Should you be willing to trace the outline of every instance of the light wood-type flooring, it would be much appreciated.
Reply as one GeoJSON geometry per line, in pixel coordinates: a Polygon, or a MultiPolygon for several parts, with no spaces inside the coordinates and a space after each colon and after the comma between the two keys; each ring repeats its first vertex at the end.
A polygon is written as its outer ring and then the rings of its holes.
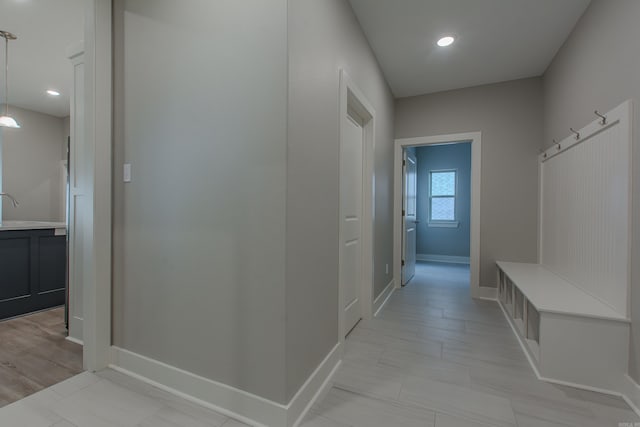
{"type": "MultiPolygon", "coordinates": [[[[301,425],[305,427],[513,427],[615,427],[633,425],[640,420],[620,398],[553,385],[537,380],[496,302],[472,300],[468,294],[468,267],[439,264],[419,264],[416,276],[407,287],[395,292],[377,319],[361,322],[346,339],[344,361],[336,375],[333,387],[317,402],[301,425]]],[[[0,409],[0,426],[59,427],[220,427],[237,427],[246,425],[107,368],[97,374],[85,372],[61,383],[0,409]]]]}
{"type": "Polygon", "coordinates": [[[362,321],[347,338],[343,363],[336,376],[334,386],[307,418],[306,427],[342,427],[346,426],[379,427],[399,426],[474,427],[486,426],[523,427],[617,427],[623,423],[640,423],[640,419],[621,398],[545,383],[536,378],[518,342],[496,302],[472,300],[469,295],[469,266],[451,264],[419,263],[414,277],[406,287],[394,293],[378,317],[370,321],[362,321]]]}
{"type": "Polygon", "coordinates": [[[82,372],[82,346],[65,340],[66,334],[64,319],[64,307],[56,308],[0,322],[0,407],[4,406],[71,377],[82,372]]]}

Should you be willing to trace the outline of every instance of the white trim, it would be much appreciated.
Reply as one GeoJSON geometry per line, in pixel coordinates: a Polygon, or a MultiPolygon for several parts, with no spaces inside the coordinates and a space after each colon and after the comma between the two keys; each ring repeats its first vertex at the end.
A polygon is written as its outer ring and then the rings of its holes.
{"type": "MultiPolygon", "coordinates": [[[[402,150],[407,147],[470,141],[472,154],[471,165],[471,180],[470,255],[470,289],[472,298],[485,298],[496,299],[496,289],[480,287],[480,223],[481,189],[481,132],[464,133],[400,139],[396,139],[394,145],[394,221],[393,225],[394,245],[393,266],[394,278],[401,278],[402,230],[402,219],[401,215],[402,205],[402,150]]],[[[400,287],[400,281],[396,281],[396,287],[400,287]]]]}
{"type": "Polygon", "coordinates": [[[342,357],[343,347],[339,341],[331,351],[302,386],[291,400],[287,406],[287,419],[288,423],[293,422],[292,424],[286,424],[296,427],[300,424],[312,406],[326,395],[332,386],[332,379],[342,363],[342,357]]]}
{"type": "Polygon", "coordinates": [[[109,362],[111,335],[111,209],[111,185],[112,173],[111,169],[112,147],[111,133],[112,125],[111,117],[112,99],[112,52],[111,48],[112,28],[112,2],[108,0],[85,0],[85,141],[85,145],[92,160],[89,174],[93,181],[89,183],[87,198],[91,204],[92,215],[88,218],[92,235],[88,237],[88,245],[85,249],[88,259],[83,267],[86,275],[83,285],[83,363],[85,369],[95,371],[106,367],[109,362]]]}
{"type": "Polygon", "coordinates": [[[72,66],[73,83],[70,94],[70,125],[68,155],[70,165],[67,165],[68,188],[65,207],[66,212],[65,219],[68,226],[67,246],[68,268],[67,282],[68,290],[67,306],[68,318],[68,336],[78,341],[82,341],[83,337],[82,296],[82,287],[83,279],[80,274],[83,270],[83,236],[90,238],[92,234],[83,228],[85,216],[93,214],[82,201],[88,190],[88,171],[90,163],[84,151],[85,116],[84,111],[84,82],[81,88],[79,83],[84,81],[85,72],[84,55],[84,43],[80,42],[70,49],[73,53],[68,55],[72,66]]]}
{"type": "Polygon", "coordinates": [[[511,316],[500,301],[497,301],[498,304],[507,320],[507,321],[518,341],[537,379],[546,382],[609,395],[622,397],[635,413],[640,417],[640,387],[629,375],[625,374],[618,391],[599,388],[577,383],[570,382],[542,376],[539,371],[530,353],[529,346],[523,340],[520,333],[514,324],[511,316]]]}
{"type": "MultiPolygon", "coordinates": [[[[341,68],[339,78],[340,93],[339,97],[338,120],[340,136],[339,140],[341,144],[343,119],[349,116],[349,111],[355,112],[363,121],[364,140],[363,153],[363,175],[362,246],[362,281],[360,289],[361,311],[363,319],[371,319],[373,314],[374,295],[374,251],[373,244],[375,211],[374,172],[375,130],[376,113],[370,102],[349,76],[345,70],[341,68]]],[[[339,283],[338,302],[338,331],[340,342],[344,342],[344,308],[342,304],[342,287],[339,283]]],[[[342,253],[342,245],[340,245],[338,254],[342,253]]],[[[343,220],[339,219],[341,225],[343,220]]]]}
{"type": "Polygon", "coordinates": [[[286,406],[281,404],[227,385],[189,372],[115,346],[111,347],[112,362],[108,367],[185,399],[206,407],[255,427],[278,426],[297,426],[317,399],[331,386],[331,380],[341,362],[342,348],[338,342],[286,406]]]}
{"type": "Polygon", "coordinates": [[[492,287],[480,286],[475,290],[475,294],[472,294],[473,298],[477,299],[486,300],[497,301],[497,287],[492,287]]]}
{"type": "Polygon", "coordinates": [[[419,261],[438,262],[444,263],[465,264],[470,264],[470,257],[458,256],[443,255],[433,254],[417,254],[415,259],[419,261]]]}
{"type": "Polygon", "coordinates": [[[448,221],[444,220],[430,220],[426,223],[428,227],[443,228],[458,228],[459,226],[459,221],[455,220],[448,221]]]}
{"type": "Polygon", "coordinates": [[[428,197],[427,222],[429,227],[458,227],[459,221],[456,221],[458,204],[458,171],[457,167],[452,169],[436,169],[428,170],[428,197]],[[449,172],[453,172],[455,181],[454,186],[454,195],[438,195],[436,196],[432,195],[432,177],[434,173],[446,173],[449,172]],[[432,220],[432,202],[434,198],[447,198],[445,197],[453,198],[454,202],[454,219],[446,220],[432,220]]]}
{"type": "Polygon", "coordinates": [[[84,344],[82,340],[76,338],[71,336],[66,336],[65,339],[70,342],[83,346],[84,346],[84,344]]]}
{"type": "Polygon", "coordinates": [[[285,425],[284,405],[279,404],[218,382],[199,376],[152,359],[117,347],[112,347],[114,352],[113,364],[108,367],[185,399],[209,408],[248,424],[258,427],[274,425],[285,425]],[[256,422],[259,418],[263,423],[256,422]]]}
{"type": "Polygon", "coordinates": [[[374,301],[374,317],[377,317],[379,313],[385,305],[390,298],[393,293],[395,289],[394,284],[394,280],[392,279],[380,294],[374,301]]]}
{"type": "Polygon", "coordinates": [[[72,60],[76,58],[76,57],[84,54],[84,41],[78,41],[67,47],[66,51],[66,55],[68,59],[72,60]]]}
{"type": "Polygon", "coordinates": [[[543,210],[543,198],[542,191],[543,187],[542,162],[538,161],[538,204],[537,227],[537,237],[536,241],[537,245],[537,264],[540,264],[542,260],[542,229],[543,225],[542,221],[541,214],[543,210]]]}
{"type": "Polygon", "coordinates": [[[624,395],[620,392],[617,391],[588,386],[582,384],[559,380],[542,376],[538,376],[538,379],[549,383],[561,385],[590,391],[624,398],[624,395]]]}
{"type": "Polygon", "coordinates": [[[626,373],[623,378],[621,392],[623,398],[629,405],[638,416],[640,416],[640,385],[632,378],[626,373]]]}

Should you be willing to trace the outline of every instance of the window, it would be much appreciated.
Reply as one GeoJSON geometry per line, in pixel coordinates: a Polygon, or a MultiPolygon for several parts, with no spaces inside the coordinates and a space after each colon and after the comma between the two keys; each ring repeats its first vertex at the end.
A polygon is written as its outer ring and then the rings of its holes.
{"type": "Polygon", "coordinates": [[[439,171],[429,171],[429,226],[457,227],[458,223],[455,216],[457,172],[454,170],[443,170],[439,171]]]}

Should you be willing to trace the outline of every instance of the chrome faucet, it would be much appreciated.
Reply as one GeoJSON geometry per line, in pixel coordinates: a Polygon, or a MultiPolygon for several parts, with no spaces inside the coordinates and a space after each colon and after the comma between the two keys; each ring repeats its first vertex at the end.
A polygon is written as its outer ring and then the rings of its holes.
{"type": "Polygon", "coordinates": [[[10,199],[14,208],[18,208],[17,207],[19,204],[17,200],[14,197],[7,193],[0,193],[0,197],[4,196],[10,199]]]}

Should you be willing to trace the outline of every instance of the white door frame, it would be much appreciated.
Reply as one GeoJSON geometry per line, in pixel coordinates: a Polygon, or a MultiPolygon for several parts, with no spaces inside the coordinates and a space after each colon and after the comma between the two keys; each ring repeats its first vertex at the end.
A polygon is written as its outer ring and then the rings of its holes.
{"type": "Polygon", "coordinates": [[[404,148],[408,147],[471,141],[471,197],[470,242],[470,289],[472,298],[486,298],[495,299],[495,288],[480,287],[480,218],[481,184],[481,132],[464,133],[399,139],[395,139],[394,154],[394,251],[393,265],[396,288],[400,288],[402,243],[402,197],[403,193],[402,182],[402,153],[404,148]]]}
{"type": "Polygon", "coordinates": [[[91,223],[88,227],[92,232],[85,250],[87,261],[84,266],[83,297],[83,368],[93,372],[107,367],[110,362],[111,332],[111,300],[112,278],[111,270],[112,206],[111,182],[112,178],[112,59],[111,48],[112,26],[112,0],[85,0],[85,144],[93,160],[89,166],[88,175],[92,181],[87,186],[91,209],[88,219],[91,223]]]}
{"type": "MultiPolygon", "coordinates": [[[[363,319],[371,319],[373,314],[374,293],[373,288],[373,269],[374,251],[373,242],[375,205],[374,192],[374,171],[375,125],[375,111],[369,102],[344,69],[340,69],[339,115],[338,119],[339,131],[339,144],[342,144],[343,133],[342,128],[343,121],[348,113],[349,109],[353,109],[364,121],[363,130],[364,135],[363,154],[363,198],[362,221],[362,268],[360,292],[361,310],[363,319]]],[[[343,328],[344,322],[344,311],[342,305],[343,287],[338,274],[338,333],[341,344],[344,340],[343,328]]],[[[339,231],[339,242],[341,237],[341,231],[339,231]]],[[[339,255],[339,263],[342,261],[339,255]]]]}

